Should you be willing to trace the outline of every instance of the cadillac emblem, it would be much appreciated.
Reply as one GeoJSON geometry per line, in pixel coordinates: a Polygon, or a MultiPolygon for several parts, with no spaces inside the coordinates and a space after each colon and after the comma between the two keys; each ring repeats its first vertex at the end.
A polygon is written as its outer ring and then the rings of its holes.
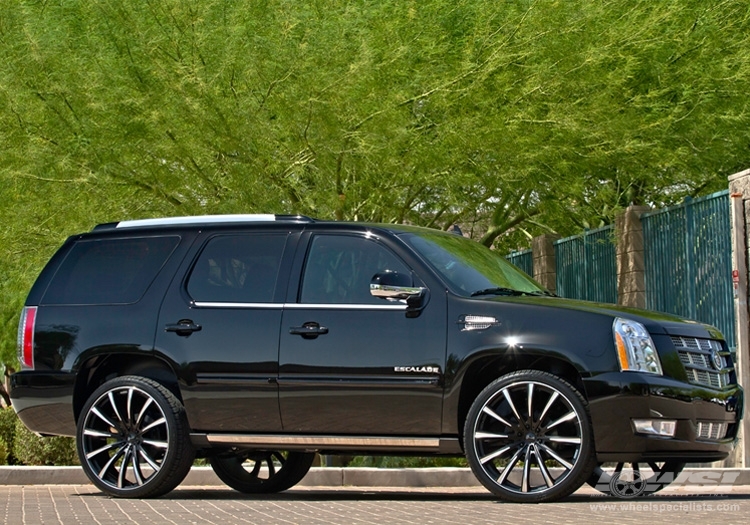
{"type": "Polygon", "coordinates": [[[725,363],[724,358],[720,355],[718,350],[712,348],[711,355],[711,359],[714,366],[716,370],[721,370],[725,367],[725,363]]]}

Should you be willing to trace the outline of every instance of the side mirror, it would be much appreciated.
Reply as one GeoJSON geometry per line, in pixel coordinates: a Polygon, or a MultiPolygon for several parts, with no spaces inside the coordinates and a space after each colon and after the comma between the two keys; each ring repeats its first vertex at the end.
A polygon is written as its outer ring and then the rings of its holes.
{"type": "Polygon", "coordinates": [[[373,296],[383,298],[390,300],[406,300],[410,303],[410,299],[413,300],[422,296],[425,290],[423,287],[413,287],[411,276],[391,271],[374,274],[370,284],[370,294],[373,296]]]}

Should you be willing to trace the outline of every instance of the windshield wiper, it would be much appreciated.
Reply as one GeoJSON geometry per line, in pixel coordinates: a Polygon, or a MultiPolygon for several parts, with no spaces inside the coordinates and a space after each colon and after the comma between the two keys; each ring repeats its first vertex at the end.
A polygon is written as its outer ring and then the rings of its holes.
{"type": "Polygon", "coordinates": [[[523,295],[525,292],[505,287],[494,287],[490,288],[478,290],[472,293],[471,296],[472,297],[483,295],[503,295],[514,296],[523,295]]]}
{"type": "Polygon", "coordinates": [[[525,294],[535,296],[555,297],[559,297],[557,295],[553,293],[546,290],[545,290],[540,291],[524,292],[525,294]]]}
{"type": "Polygon", "coordinates": [[[518,296],[524,295],[537,296],[549,296],[554,297],[555,295],[547,291],[522,291],[504,287],[494,287],[476,291],[471,294],[472,297],[483,295],[495,295],[518,296]]]}

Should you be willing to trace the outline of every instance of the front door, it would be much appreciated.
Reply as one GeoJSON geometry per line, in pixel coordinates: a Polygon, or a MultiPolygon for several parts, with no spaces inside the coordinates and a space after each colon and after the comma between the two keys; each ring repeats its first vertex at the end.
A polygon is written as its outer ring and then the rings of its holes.
{"type": "Polygon", "coordinates": [[[285,431],[300,433],[391,435],[438,435],[440,431],[443,390],[443,375],[446,355],[445,294],[434,293],[418,317],[406,317],[406,304],[400,301],[391,302],[369,295],[370,281],[375,273],[393,271],[412,276],[417,286],[422,282],[394,251],[370,236],[343,234],[314,234],[309,242],[295,301],[285,303],[281,326],[279,361],[279,386],[282,424],[285,431]]]}

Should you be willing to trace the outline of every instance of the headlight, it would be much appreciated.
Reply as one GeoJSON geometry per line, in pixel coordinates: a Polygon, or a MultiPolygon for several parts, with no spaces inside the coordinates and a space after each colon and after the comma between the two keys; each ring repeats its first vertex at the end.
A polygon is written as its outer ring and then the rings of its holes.
{"type": "Polygon", "coordinates": [[[655,346],[646,328],[641,324],[631,320],[616,318],[613,324],[613,330],[620,367],[622,371],[638,371],[662,375],[663,373],[655,346]]]}

